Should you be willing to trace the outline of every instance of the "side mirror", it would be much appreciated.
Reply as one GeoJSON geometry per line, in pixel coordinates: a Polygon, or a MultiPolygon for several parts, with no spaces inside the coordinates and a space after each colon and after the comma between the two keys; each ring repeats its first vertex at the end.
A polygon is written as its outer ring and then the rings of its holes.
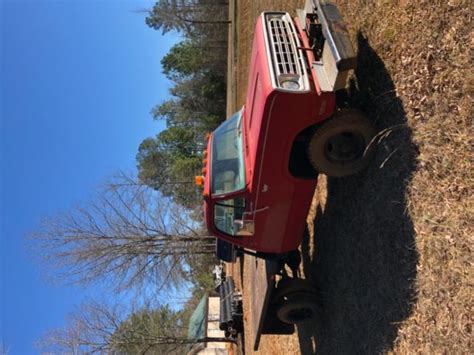
{"type": "Polygon", "coordinates": [[[237,219],[238,220],[234,220],[234,225],[233,223],[234,230],[234,234],[238,236],[250,236],[254,235],[254,221],[243,220],[237,219]]]}
{"type": "Polygon", "coordinates": [[[234,263],[236,260],[236,252],[235,248],[232,244],[220,239],[217,239],[216,244],[216,257],[221,260],[225,262],[234,263]]]}

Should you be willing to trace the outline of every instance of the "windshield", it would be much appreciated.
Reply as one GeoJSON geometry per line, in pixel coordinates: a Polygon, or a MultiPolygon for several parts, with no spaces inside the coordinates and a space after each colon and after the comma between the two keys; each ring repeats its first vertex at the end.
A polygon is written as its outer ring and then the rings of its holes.
{"type": "Polygon", "coordinates": [[[223,194],[241,190],[245,187],[245,176],[242,143],[241,116],[242,111],[239,111],[217,128],[213,135],[211,165],[211,194],[223,194]]]}

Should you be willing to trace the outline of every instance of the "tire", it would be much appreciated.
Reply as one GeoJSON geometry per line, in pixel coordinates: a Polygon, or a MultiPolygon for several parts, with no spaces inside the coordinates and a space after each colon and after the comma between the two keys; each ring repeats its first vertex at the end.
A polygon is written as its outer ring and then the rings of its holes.
{"type": "Polygon", "coordinates": [[[290,278],[282,280],[281,279],[276,290],[273,296],[276,302],[280,302],[290,295],[300,293],[313,295],[313,297],[318,297],[318,292],[313,283],[306,279],[302,279],[298,278],[297,279],[290,278]]]}
{"type": "Polygon", "coordinates": [[[372,123],[361,112],[354,110],[344,109],[337,112],[327,121],[315,131],[310,139],[307,152],[309,160],[314,168],[318,171],[332,177],[342,177],[351,175],[359,172],[366,168],[370,161],[374,152],[372,140],[376,134],[376,130],[372,123]]]}
{"type": "Polygon", "coordinates": [[[284,300],[280,301],[277,305],[276,313],[279,320],[285,323],[296,325],[299,325],[311,322],[318,318],[318,314],[320,313],[320,307],[316,300],[315,295],[310,293],[295,293],[286,296],[284,300]]]}

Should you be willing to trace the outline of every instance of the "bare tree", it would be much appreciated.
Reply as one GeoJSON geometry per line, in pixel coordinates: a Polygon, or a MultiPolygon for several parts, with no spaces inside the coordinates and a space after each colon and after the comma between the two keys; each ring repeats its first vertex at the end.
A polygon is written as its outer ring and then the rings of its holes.
{"type": "Polygon", "coordinates": [[[165,306],[154,309],[144,309],[127,313],[121,308],[92,302],[81,307],[74,313],[70,315],[65,327],[48,332],[36,345],[44,352],[75,354],[161,354],[180,354],[185,353],[186,345],[209,341],[233,341],[225,338],[213,338],[191,339],[186,338],[187,331],[182,318],[182,313],[174,311],[165,306]]]}
{"type": "Polygon", "coordinates": [[[76,207],[66,212],[44,220],[39,230],[32,234],[32,245],[36,253],[64,279],[77,283],[86,283],[98,280],[107,280],[114,283],[116,291],[153,284],[158,285],[159,289],[177,285],[189,275],[189,261],[201,254],[213,254],[215,241],[213,237],[205,236],[200,225],[189,217],[189,212],[165,198],[152,189],[121,173],[106,184],[99,190],[93,202],[84,207],[76,207]]]}
{"type": "Polygon", "coordinates": [[[5,345],[1,340],[0,343],[0,355],[8,355],[9,353],[9,347],[5,345]]]}

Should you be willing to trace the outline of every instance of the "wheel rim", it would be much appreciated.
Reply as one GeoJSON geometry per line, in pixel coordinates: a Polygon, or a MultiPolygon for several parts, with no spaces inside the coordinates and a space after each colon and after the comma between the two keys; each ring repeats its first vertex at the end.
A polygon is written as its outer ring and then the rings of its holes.
{"type": "Polygon", "coordinates": [[[362,156],[364,152],[366,147],[364,138],[362,135],[355,132],[342,132],[328,139],[325,145],[324,150],[325,155],[328,160],[335,163],[350,163],[358,160],[362,156]]]}

